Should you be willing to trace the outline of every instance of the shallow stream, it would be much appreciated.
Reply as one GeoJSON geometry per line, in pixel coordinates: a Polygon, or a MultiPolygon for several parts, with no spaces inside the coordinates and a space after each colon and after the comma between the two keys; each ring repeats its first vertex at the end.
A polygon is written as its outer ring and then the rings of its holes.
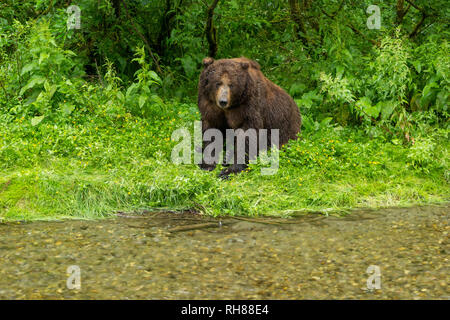
{"type": "Polygon", "coordinates": [[[430,206],[371,211],[356,211],[344,217],[309,215],[291,219],[259,218],[207,218],[192,214],[152,213],[143,215],[121,214],[116,218],[107,220],[18,223],[0,223],[0,299],[269,299],[450,299],[449,280],[449,230],[450,206],[430,206]],[[81,289],[67,289],[67,267],[79,266],[81,289]],[[379,275],[366,273],[369,266],[380,271],[379,275]],[[375,275],[379,279],[380,289],[376,289],[375,275]]]}

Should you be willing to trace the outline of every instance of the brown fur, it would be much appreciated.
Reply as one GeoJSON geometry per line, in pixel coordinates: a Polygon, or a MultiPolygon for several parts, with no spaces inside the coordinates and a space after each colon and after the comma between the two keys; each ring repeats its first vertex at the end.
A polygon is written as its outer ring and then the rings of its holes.
{"type": "MultiPolygon", "coordinates": [[[[279,129],[280,146],[286,143],[291,139],[296,139],[300,129],[302,120],[299,109],[292,98],[281,88],[266,78],[261,71],[258,63],[242,56],[241,58],[215,60],[209,57],[203,60],[204,69],[200,77],[199,84],[198,105],[201,115],[203,132],[208,129],[213,128],[221,130],[225,136],[225,129],[241,129],[246,130],[250,128],[259,129],[279,129]],[[228,102],[225,108],[220,106],[219,97],[228,102]]],[[[233,166],[222,173],[225,175],[242,170],[246,167],[233,165],[233,166]]],[[[214,166],[202,164],[201,167],[209,170],[214,168],[214,166]]]]}

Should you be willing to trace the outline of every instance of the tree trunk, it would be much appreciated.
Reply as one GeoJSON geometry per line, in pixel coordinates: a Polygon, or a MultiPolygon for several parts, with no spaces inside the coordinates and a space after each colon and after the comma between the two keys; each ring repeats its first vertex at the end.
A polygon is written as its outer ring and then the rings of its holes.
{"type": "Polygon", "coordinates": [[[166,52],[167,48],[166,40],[170,37],[172,29],[172,21],[182,4],[183,0],[179,1],[178,5],[170,0],[166,0],[164,9],[163,14],[160,20],[160,30],[156,44],[157,48],[157,51],[161,57],[164,57],[166,52]]]}
{"type": "Polygon", "coordinates": [[[121,10],[120,9],[120,0],[113,0],[112,2],[112,6],[114,10],[115,17],[118,18],[120,17],[121,10]]]}
{"type": "Polygon", "coordinates": [[[209,56],[214,58],[216,56],[218,48],[217,39],[217,31],[214,25],[213,21],[214,11],[219,1],[220,0],[213,0],[213,3],[208,7],[207,14],[207,21],[205,31],[209,47],[209,56]]]}
{"type": "Polygon", "coordinates": [[[396,11],[396,24],[399,25],[403,23],[403,19],[406,14],[411,6],[410,4],[406,9],[404,5],[405,4],[405,0],[397,0],[396,11]]]}

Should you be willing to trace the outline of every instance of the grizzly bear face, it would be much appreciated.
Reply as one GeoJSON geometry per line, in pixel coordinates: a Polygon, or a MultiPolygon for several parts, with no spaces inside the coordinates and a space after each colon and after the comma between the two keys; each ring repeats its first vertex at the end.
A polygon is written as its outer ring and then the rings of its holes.
{"type": "Polygon", "coordinates": [[[224,59],[216,61],[212,58],[205,58],[203,62],[205,74],[202,85],[206,92],[210,101],[223,110],[224,110],[239,106],[244,102],[247,83],[249,80],[248,72],[249,64],[247,61],[234,61],[230,59],[224,59]]]}

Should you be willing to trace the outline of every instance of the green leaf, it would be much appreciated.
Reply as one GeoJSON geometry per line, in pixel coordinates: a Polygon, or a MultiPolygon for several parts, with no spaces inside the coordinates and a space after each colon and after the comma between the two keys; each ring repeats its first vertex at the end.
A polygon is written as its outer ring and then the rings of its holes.
{"type": "Polygon", "coordinates": [[[376,106],[370,106],[365,109],[365,113],[369,116],[373,117],[375,119],[379,116],[380,112],[379,108],[376,106]]]}
{"type": "Polygon", "coordinates": [[[68,55],[72,56],[76,56],[76,53],[72,52],[74,51],[69,50],[65,50],[65,53],[68,55]]]}
{"type": "Polygon", "coordinates": [[[44,116],[35,117],[31,119],[31,122],[32,126],[35,126],[42,122],[42,120],[43,120],[45,116],[43,115],[44,116]]]}
{"type": "Polygon", "coordinates": [[[413,61],[412,63],[415,68],[419,74],[420,72],[421,74],[422,67],[421,63],[418,61],[413,61]]]}
{"type": "Polygon", "coordinates": [[[49,85],[51,84],[47,81],[45,81],[44,84],[44,88],[47,93],[48,100],[49,99],[51,99],[56,91],[57,89],[57,85],[49,85]]]}
{"type": "Polygon", "coordinates": [[[23,95],[28,89],[33,88],[37,85],[40,84],[42,84],[45,80],[45,78],[40,76],[34,76],[36,77],[31,78],[29,82],[20,90],[19,95],[23,95]]]}
{"type": "Polygon", "coordinates": [[[122,102],[124,102],[125,98],[124,94],[120,91],[118,91],[116,95],[118,99],[122,102]]]}
{"type": "Polygon", "coordinates": [[[162,82],[161,78],[157,75],[157,73],[153,71],[149,71],[148,73],[150,78],[152,79],[159,84],[163,83],[162,82]]]}
{"type": "Polygon", "coordinates": [[[141,86],[142,91],[146,94],[149,95],[151,94],[151,91],[148,86],[142,85],[144,86],[141,86]]]}
{"type": "Polygon", "coordinates": [[[395,108],[395,104],[394,101],[382,101],[377,104],[378,107],[379,105],[381,112],[381,117],[383,120],[387,120],[392,114],[395,108]]]}
{"type": "Polygon", "coordinates": [[[309,116],[305,115],[303,116],[302,117],[302,124],[303,128],[307,131],[311,131],[315,129],[314,122],[309,116]]]}
{"type": "Polygon", "coordinates": [[[37,66],[35,62],[30,62],[32,63],[27,64],[22,68],[21,75],[23,75],[28,72],[29,72],[37,67],[37,66]]]}
{"type": "Polygon", "coordinates": [[[47,60],[49,58],[49,54],[46,52],[42,52],[40,53],[39,62],[38,61],[39,65],[43,62],[41,61],[47,60]]]}
{"type": "Polygon", "coordinates": [[[70,115],[72,113],[75,108],[75,106],[70,104],[64,104],[61,109],[62,112],[66,115],[70,115]]]}
{"type": "Polygon", "coordinates": [[[126,92],[126,96],[127,98],[131,95],[132,95],[133,92],[137,86],[137,85],[138,84],[134,83],[132,84],[131,84],[129,88],[128,88],[126,92]]]}
{"type": "Polygon", "coordinates": [[[189,78],[193,76],[196,70],[196,65],[194,61],[191,56],[188,55],[180,59],[184,70],[187,77],[189,77],[189,78]]]}
{"type": "Polygon", "coordinates": [[[302,83],[293,83],[289,90],[289,94],[292,96],[298,95],[298,96],[304,92],[306,88],[306,85],[302,83]]]}
{"type": "Polygon", "coordinates": [[[329,126],[332,120],[332,117],[328,117],[324,118],[320,123],[320,127],[322,128],[325,128],[329,126]]]}
{"type": "Polygon", "coordinates": [[[154,94],[154,96],[153,94],[150,98],[150,100],[153,102],[157,104],[162,105],[164,104],[163,100],[158,96],[154,94]]]}
{"type": "Polygon", "coordinates": [[[422,92],[422,96],[420,100],[421,107],[422,106],[426,108],[433,100],[434,99],[437,92],[438,91],[434,90],[440,87],[434,82],[431,82],[425,86],[422,92]]]}
{"type": "Polygon", "coordinates": [[[139,98],[139,107],[142,108],[145,103],[147,99],[147,96],[143,95],[140,95],[139,98]]]}
{"type": "Polygon", "coordinates": [[[379,113],[379,112],[378,108],[372,106],[370,99],[368,97],[364,96],[356,102],[356,106],[359,111],[360,115],[374,117],[374,118],[378,117],[379,113]]]}

